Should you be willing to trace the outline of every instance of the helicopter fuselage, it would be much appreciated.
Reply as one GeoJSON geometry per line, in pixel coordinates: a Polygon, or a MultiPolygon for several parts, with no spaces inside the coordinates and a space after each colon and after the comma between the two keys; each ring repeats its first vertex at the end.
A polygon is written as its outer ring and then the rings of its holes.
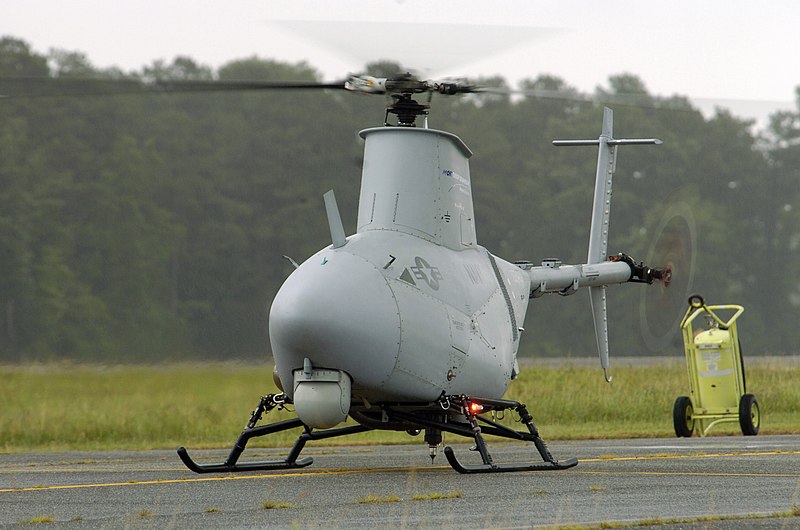
{"type": "Polygon", "coordinates": [[[530,291],[530,276],[518,267],[496,257],[477,244],[468,159],[472,154],[456,135],[431,129],[393,127],[368,129],[360,133],[366,141],[356,234],[315,254],[293,272],[275,297],[270,314],[270,340],[281,385],[301,411],[306,389],[312,390],[315,409],[319,403],[353,398],[374,401],[432,401],[444,394],[473,394],[500,399],[515,373],[516,355],[530,291]],[[333,392],[323,398],[326,387],[333,392]]]}
{"type": "Polygon", "coordinates": [[[352,236],[344,247],[324,249],[302,264],[289,278],[273,303],[270,324],[277,369],[285,390],[292,388],[293,374],[308,359],[314,367],[341,370],[351,376],[353,397],[376,401],[433,401],[444,393],[502,397],[513,375],[522,322],[526,312],[530,286],[529,276],[516,266],[495,257],[481,247],[455,251],[401,232],[378,233],[368,232],[352,236]]]}

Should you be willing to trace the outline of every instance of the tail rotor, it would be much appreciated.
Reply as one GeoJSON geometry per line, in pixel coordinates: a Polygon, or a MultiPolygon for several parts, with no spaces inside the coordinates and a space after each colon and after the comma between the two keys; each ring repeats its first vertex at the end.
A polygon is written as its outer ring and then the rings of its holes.
{"type": "Polygon", "coordinates": [[[697,242],[695,222],[690,205],[681,201],[670,204],[666,209],[654,231],[654,235],[646,257],[646,262],[662,265],[670,276],[659,285],[640,291],[640,332],[642,340],[649,351],[653,353],[661,353],[670,348],[671,343],[680,341],[679,323],[685,308],[685,301],[693,291],[697,242]]]}

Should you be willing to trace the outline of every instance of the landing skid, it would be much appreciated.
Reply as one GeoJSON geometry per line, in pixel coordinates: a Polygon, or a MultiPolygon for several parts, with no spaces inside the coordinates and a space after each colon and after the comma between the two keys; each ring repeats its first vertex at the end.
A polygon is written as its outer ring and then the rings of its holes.
{"type": "Polygon", "coordinates": [[[576,466],[579,461],[575,458],[571,458],[565,461],[540,464],[534,464],[524,465],[485,463],[481,465],[463,465],[457,459],[451,446],[444,449],[445,456],[452,468],[460,473],[465,474],[503,472],[540,471],[563,470],[576,466]]]}
{"type": "Polygon", "coordinates": [[[225,462],[221,464],[201,465],[195,462],[184,447],[180,447],[177,452],[182,461],[188,468],[196,473],[231,472],[284,469],[305,467],[313,463],[313,459],[309,457],[297,459],[306,441],[301,434],[287,457],[282,460],[237,464],[239,457],[244,450],[248,440],[251,438],[302,426],[302,422],[298,419],[294,419],[254,428],[246,428],[238,438],[225,462]]]}
{"type": "MultiPolygon", "coordinates": [[[[426,430],[426,441],[428,432],[436,433],[440,437],[441,432],[447,432],[472,439],[482,460],[482,465],[465,465],[460,463],[451,447],[445,447],[444,452],[448,462],[455,471],[465,474],[507,472],[563,470],[577,465],[577,459],[573,458],[560,462],[554,459],[540,436],[525,405],[515,401],[475,398],[463,396],[444,396],[433,403],[384,403],[371,405],[370,409],[380,411],[383,422],[394,427],[383,427],[415,431],[426,430]],[[542,464],[495,464],[482,434],[487,434],[512,439],[532,442],[543,460],[542,464]],[[485,412],[501,413],[511,409],[518,414],[520,422],[526,426],[527,431],[516,431],[482,416],[485,412]]],[[[310,457],[298,458],[307,441],[325,439],[364,432],[382,427],[357,425],[318,431],[314,431],[298,418],[276,422],[268,425],[256,426],[263,414],[292,402],[284,394],[271,394],[262,398],[247,424],[235,443],[227,459],[222,464],[198,464],[189,455],[185,447],[178,448],[178,454],[187,468],[196,473],[238,472],[303,468],[314,462],[310,457]],[[271,461],[237,463],[249,439],[299,427],[304,429],[285,458],[271,461]]]]}
{"type": "Polygon", "coordinates": [[[298,418],[276,422],[272,424],[256,427],[256,423],[260,420],[263,414],[267,413],[276,407],[282,407],[287,402],[282,394],[272,394],[262,397],[256,409],[251,413],[251,417],[246,426],[236,441],[227,459],[223,463],[202,465],[195,462],[184,447],[180,447],[177,451],[182,462],[192,471],[196,473],[235,472],[290,469],[306,467],[313,463],[312,457],[298,458],[307,441],[347,435],[371,430],[360,425],[315,432],[306,426],[298,418]],[[279,460],[258,462],[238,463],[239,458],[243,452],[247,443],[252,438],[262,436],[298,427],[302,427],[306,430],[298,437],[286,458],[279,460]]]}

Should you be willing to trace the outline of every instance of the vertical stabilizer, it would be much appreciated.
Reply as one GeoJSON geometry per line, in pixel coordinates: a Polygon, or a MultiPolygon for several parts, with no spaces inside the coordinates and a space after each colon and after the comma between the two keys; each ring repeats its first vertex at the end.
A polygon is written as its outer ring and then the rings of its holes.
{"type": "MultiPolygon", "coordinates": [[[[587,261],[588,264],[595,264],[605,260],[608,252],[608,243],[613,172],[615,168],[616,156],[616,146],[608,144],[613,138],[613,111],[605,106],[603,116],[602,131],[598,141],[598,154],[593,205],[587,261]]],[[[612,378],[608,375],[609,359],[609,345],[607,319],[606,286],[598,286],[589,288],[589,293],[598,352],[605,379],[609,383],[612,378]]]]}
{"type": "Polygon", "coordinates": [[[610,207],[612,188],[612,179],[615,166],[616,146],[609,143],[613,138],[613,113],[611,109],[604,107],[602,133],[598,140],[598,154],[594,196],[587,263],[592,264],[604,261],[607,253],[610,215],[610,207]]]}
{"type": "Polygon", "coordinates": [[[611,383],[612,377],[608,375],[609,361],[609,342],[607,320],[606,286],[589,287],[589,293],[597,345],[601,365],[606,381],[611,383]]]}
{"type": "MultiPolygon", "coordinates": [[[[613,110],[604,107],[602,130],[600,137],[596,140],[553,140],[555,146],[598,146],[598,153],[592,214],[588,250],[587,265],[596,265],[607,260],[612,186],[612,179],[616,165],[617,145],[636,145],[661,144],[659,139],[622,139],[618,140],[613,138],[613,110]]],[[[606,381],[610,382],[612,378],[608,375],[609,359],[609,342],[607,320],[606,285],[591,286],[589,292],[599,357],[606,381]]]]}

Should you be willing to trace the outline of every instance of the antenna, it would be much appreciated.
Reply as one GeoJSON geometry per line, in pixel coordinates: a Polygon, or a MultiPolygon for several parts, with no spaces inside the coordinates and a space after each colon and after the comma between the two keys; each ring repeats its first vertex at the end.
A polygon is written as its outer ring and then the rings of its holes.
{"type": "Polygon", "coordinates": [[[333,190],[330,190],[323,195],[326,210],[333,248],[338,248],[346,244],[346,238],[343,226],[333,190]]]}

